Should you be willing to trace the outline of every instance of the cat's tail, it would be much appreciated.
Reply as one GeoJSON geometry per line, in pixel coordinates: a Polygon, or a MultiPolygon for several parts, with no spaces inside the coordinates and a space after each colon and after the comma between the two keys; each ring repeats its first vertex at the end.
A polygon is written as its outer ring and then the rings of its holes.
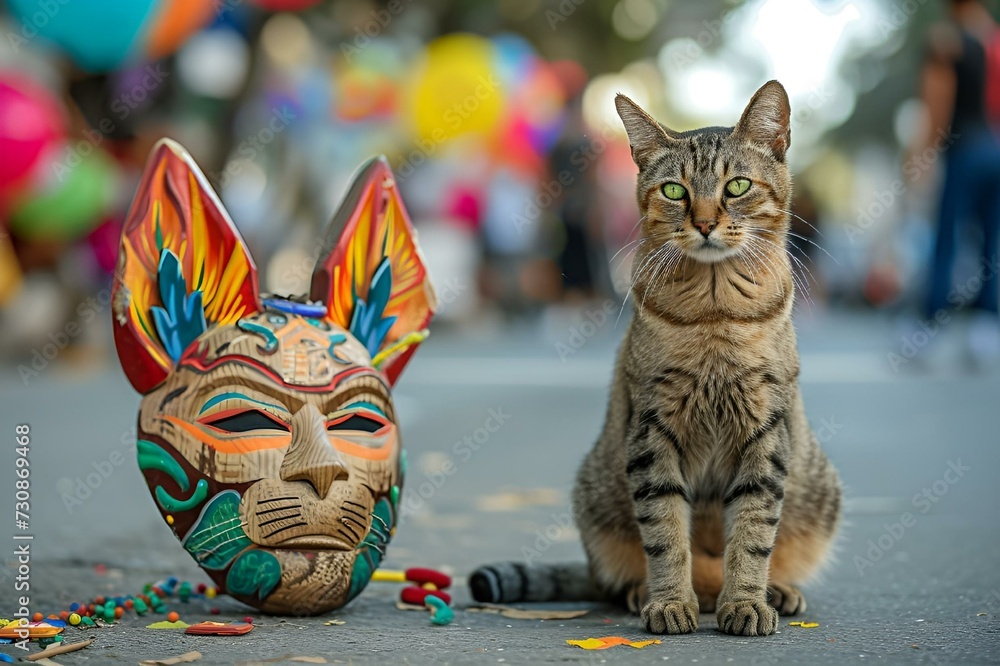
{"type": "Polygon", "coordinates": [[[515,562],[507,562],[481,566],[469,576],[469,587],[475,601],[494,603],[560,601],[599,601],[602,597],[592,580],[588,565],[583,563],[550,564],[533,566],[515,562]]]}

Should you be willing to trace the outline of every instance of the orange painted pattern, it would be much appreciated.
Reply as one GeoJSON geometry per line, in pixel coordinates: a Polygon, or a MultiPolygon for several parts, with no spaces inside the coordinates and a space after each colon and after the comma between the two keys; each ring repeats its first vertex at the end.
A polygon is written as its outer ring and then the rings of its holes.
{"type": "Polygon", "coordinates": [[[259,450],[285,448],[291,443],[291,434],[231,438],[217,437],[210,433],[210,427],[188,422],[173,416],[161,416],[160,418],[183,430],[207,446],[221,453],[236,454],[243,454],[259,450]]]}
{"type": "Polygon", "coordinates": [[[145,345],[149,354],[166,372],[172,365],[156,333],[150,308],[162,305],[159,293],[157,272],[162,249],[170,249],[178,256],[188,291],[201,290],[206,319],[210,324],[231,324],[247,313],[258,309],[256,270],[235,227],[198,168],[182,149],[171,141],[159,143],[150,159],[124,227],[120,261],[124,260],[124,278],[122,282],[131,292],[127,317],[137,335],[151,343],[145,345]]]}
{"type": "Polygon", "coordinates": [[[385,344],[389,344],[407,334],[424,329],[436,305],[433,295],[430,291],[424,262],[416,245],[414,233],[397,186],[390,170],[379,165],[373,171],[354,214],[344,230],[339,244],[331,258],[332,296],[328,305],[330,319],[342,327],[349,329],[355,295],[367,300],[371,279],[383,258],[388,257],[392,275],[392,289],[384,316],[396,316],[397,320],[388,333],[385,344]]]}

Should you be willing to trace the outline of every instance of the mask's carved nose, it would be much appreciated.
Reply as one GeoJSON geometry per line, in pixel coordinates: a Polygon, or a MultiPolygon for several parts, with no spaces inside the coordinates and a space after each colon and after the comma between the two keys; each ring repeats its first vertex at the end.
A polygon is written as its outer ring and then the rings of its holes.
{"type": "Polygon", "coordinates": [[[714,219],[701,219],[694,221],[694,225],[700,232],[703,236],[707,238],[718,224],[714,219]]]}
{"type": "Polygon", "coordinates": [[[312,405],[305,405],[292,417],[292,439],[284,458],[280,470],[280,478],[285,481],[305,481],[313,487],[320,498],[326,497],[335,481],[349,478],[348,466],[341,454],[331,444],[326,429],[326,423],[322,414],[312,405]]]}

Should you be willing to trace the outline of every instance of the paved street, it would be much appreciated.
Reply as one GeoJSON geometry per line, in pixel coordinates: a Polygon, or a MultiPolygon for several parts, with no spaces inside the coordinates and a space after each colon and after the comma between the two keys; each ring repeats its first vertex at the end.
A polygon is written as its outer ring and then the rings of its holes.
{"type": "MultiPolygon", "coordinates": [[[[455,623],[446,627],[431,626],[426,614],[395,609],[396,584],[374,584],[352,605],[321,619],[261,617],[232,601],[220,600],[224,619],[254,615],[259,627],[250,635],[232,638],[190,637],[145,629],[146,622],[131,617],[112,628],[69,633],[70,638],[97,637],[90,649],[55,659],[62,664],[123,664],[199,650],[202,664],[225,664],[298,655],[325,657],[329,662],[443,664],[617,663],[780,664],[788,663],[973,664],[1000,663],[1000,374],[966,374],[959,365],[921,370],[914,361],[894,372],[887,354],[901,350],[892,323],[869,315],[812,312],[806,307],[799,318],[803,389],[810,418],[844,480],[848,504],[837,557],[822,579],[808,588],[810,630],[791,626],[783,618],[778,636],[742,640],[716,633],[714,617],[703,615],[699,632],[638,650],[623,646],[595,653],[567,646],[565,640],[614,635],[643,639],[638,619],[602,606],[572,621],[520,620],[462,610],[471,603],[463,585],[458,585],[455,623]],[[347,622],[336,627],[322,624],[333,617],[347,622]]],[[[560,527],[569,511],[569,491],[576,466],[599,432],[615,345],[625,323],[581,328],[577,317],[569,316],[489,333],[437,331],[416,356],[398,388],[397,401],[411,464],[404,500],[404,520],[390,548],[384,567],[428,566],[444,568],[462,578],[478,564],[510,558],[549,562],[582,558],[574,529],[560,527]],[[483,428],[492,411],[503,423],[493,434],[483,428]],[[449,458],[455,466],[451,476],[439,472],[449,458]]],[[[1,428],[8,434],[0,462],[6,476],[3,501],[13,504],[13,426],[24,421],[32,426],[32,610],[55,611],[94,595],[138,593],[143,583],[173,575],[196,582],[206,580],[159,519],[135,463],[130,433],[139,401],[110,355],[106,363],[54,364],[25,386],[12,366],[0,378],[1,428]]],[[[0,618],[13,614],[13,579],[0,580],[0,618]]],[[[188,622],[211,618],[205,602],[177,608],[188,622]]],[[[3,519],[0,535],[12,536],[13,520],[3,519]]]]}

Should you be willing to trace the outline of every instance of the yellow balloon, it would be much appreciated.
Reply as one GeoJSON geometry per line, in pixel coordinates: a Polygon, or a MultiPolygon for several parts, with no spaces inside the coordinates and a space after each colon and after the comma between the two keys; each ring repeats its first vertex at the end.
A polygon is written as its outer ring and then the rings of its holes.
{"type": "Polygon", "coordinates": [[[500,122],[504,106],[505,91],[495,68],[493,45],[484,38],[467,34],[453,34],[439,38],[428,45],[423,62],[418,66],[412,97],[414,131],[419,139],[439,145],[459,136],[472,133],[485,134],[495,129],[500,122]]]}

